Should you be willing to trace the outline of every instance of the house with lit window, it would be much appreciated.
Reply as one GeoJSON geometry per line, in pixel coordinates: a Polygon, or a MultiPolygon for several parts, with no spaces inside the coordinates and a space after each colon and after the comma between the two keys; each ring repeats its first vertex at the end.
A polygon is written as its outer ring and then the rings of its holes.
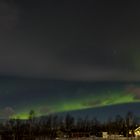
{"type": "Polygon", "coordinates": [[[134,130],[134,133],[136,137],[140,137],[140,126],[134,130]]]}

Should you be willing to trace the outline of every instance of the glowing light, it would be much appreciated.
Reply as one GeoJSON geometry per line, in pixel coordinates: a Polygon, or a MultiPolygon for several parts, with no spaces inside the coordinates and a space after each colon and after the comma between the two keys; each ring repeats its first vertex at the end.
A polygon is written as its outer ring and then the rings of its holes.
{"type": "Polygon", "coordinates": [[[19,117],[23,119],[29,118],[28,117],[29,112],[31,109],[35,110],[36,114],[36,116],[46,115],[52,113],[68,111],[78,110],[90,108],[102,107],[107,106],[120,104],[124,103],[128,103],[139,102],[140,100],[140,99],[136,98],[136,94],[132,92],[136,90],[133,90],[128,92],[126,89],[123,89],[119,90],[109,90],[111,91],[105,90],[101,90],[100,92],[96,93],[83,93],[78,95],[80,96],[73,98],[74,97],[70,98],[60,99],[58,97],[58,101],[56,98],[54,101],[50,102],[48,102],[48,100],[39,101],[38,103],[35,103],[35,106],[27,106],[22,108],[22,110],[21,111],[19,107],[19,110],[13,117],[19,117]],[[43,110],[42,112],[39,110],[43,110]]]}

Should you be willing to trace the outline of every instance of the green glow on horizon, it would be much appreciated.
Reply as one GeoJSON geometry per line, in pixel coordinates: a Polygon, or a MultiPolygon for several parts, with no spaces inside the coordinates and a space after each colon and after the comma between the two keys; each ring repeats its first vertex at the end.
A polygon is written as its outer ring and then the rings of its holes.
{"type": "Polygon", "coordinates": [[[29,114],[27,113],[18,113],[20,114],[16,114],[12,116],[11,117],[11,118],[18,119],[24,119],[22,120],[27,119],[29,118],[29,114]]]}
{"type": "Polygon", "coordinates": [[[32,109],[35,110],[36,114],[36,116],[47,115],[47,114],[60,112],[69,111],[85,109],[90,108],[102,107],[104,106],[115,105],[124,103],[128,103],[139,102],[140,100],[136,100],[134,96],[134,94],[132,94],[122,91],[112,91],[110,92],[106,92],[106,94],[104,93],[95,95],[89,94],[91,95],[87,96],[88,94],[80,98],[72,99],[68,99],[64,101],[57,101],[56,103],[49,105],[46,103],[45,102],[40,105],[33,106],[29,108],[28,107],[23,109],[23,110],[14,115],[13,118],[19,117],[21,119],[27,119],[29,115],[29,111],[32,109]],[[49,106],[52,110],[52,112],[50,112],[42,114],[39,111],[42,106],[49,106]]]}

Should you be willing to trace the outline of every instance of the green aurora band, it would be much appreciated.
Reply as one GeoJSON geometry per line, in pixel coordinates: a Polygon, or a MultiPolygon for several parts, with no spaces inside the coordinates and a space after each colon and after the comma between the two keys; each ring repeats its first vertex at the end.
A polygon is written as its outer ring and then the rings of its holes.
{"type": "Polygon", "coordinates": [[[85,109],[89,108],[93,108],[107,106],[120,104],[127,103],[139,102],[140,100],[135,98],[135,95],[132,93],[124,91],[120,91],[114,92],[115,91],[110,91],[105,94],[104,93],[95,95],[91,94],[88,94],[84,96],[78,97],[80,98],[70,99],[60,100],[50,103],[52,104],[46,104],[48,103],[44,101],[39,104],[41,105],[37,104],[34,106],[32,106],[22,109],[22,111],[17,111],[19,112],[11,117],[17,118],[26,119],[27,119],[29,115],[29,111],[32,109],[34,109],[36,113],[36,117],[37,116],[45,115],[53,113],[69,111],[85,109]],[[43,108],[44,108],[44,112],[39,111],[43,108]],[[46,107],[46,111],[45,109],[46,107]]]}

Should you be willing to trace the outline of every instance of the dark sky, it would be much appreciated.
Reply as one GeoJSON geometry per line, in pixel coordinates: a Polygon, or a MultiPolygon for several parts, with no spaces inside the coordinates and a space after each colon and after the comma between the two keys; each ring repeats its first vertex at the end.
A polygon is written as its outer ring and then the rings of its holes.
{"type": "Polygon", "coordinates": [[[4,0],[0,2],[0,16],[1,20],[0,29],[0,36],[1,40],[0,45],[0,75],[9,75],[33,77],[53,78],[71,80],[131,80],[139,80],[140,76],[139,72],[140,68],[139,60],[140,58],[139,51],[140,51],[139,47],[140,43],[139,38],[140,26],[140,12],[138,4],[132,1],[120,0],[122,1],[110,0],[68,0],[63,1],[51,0],[22,0],[18,1],[14,0],[4,0]]]}
{"type": "Polygon", "coordinates": [[[139,34],[140,32],[140,9],[138,4],[131,0],[120,0],[122,1],[114,0],[50,0],[1,0],[0,3],[0,104],[0,116],[5,113],[8,117],[11,114],[20,114],[21,118],[27,116],[27,112],[32,108],[36,110],[38,114],[44,114],[52,112],[58,112],[110,105],[134,102],[139,102],[140,98],[140,46],[139,34]],[[139,83],[134,83],[135,80],[139,83]]]}

